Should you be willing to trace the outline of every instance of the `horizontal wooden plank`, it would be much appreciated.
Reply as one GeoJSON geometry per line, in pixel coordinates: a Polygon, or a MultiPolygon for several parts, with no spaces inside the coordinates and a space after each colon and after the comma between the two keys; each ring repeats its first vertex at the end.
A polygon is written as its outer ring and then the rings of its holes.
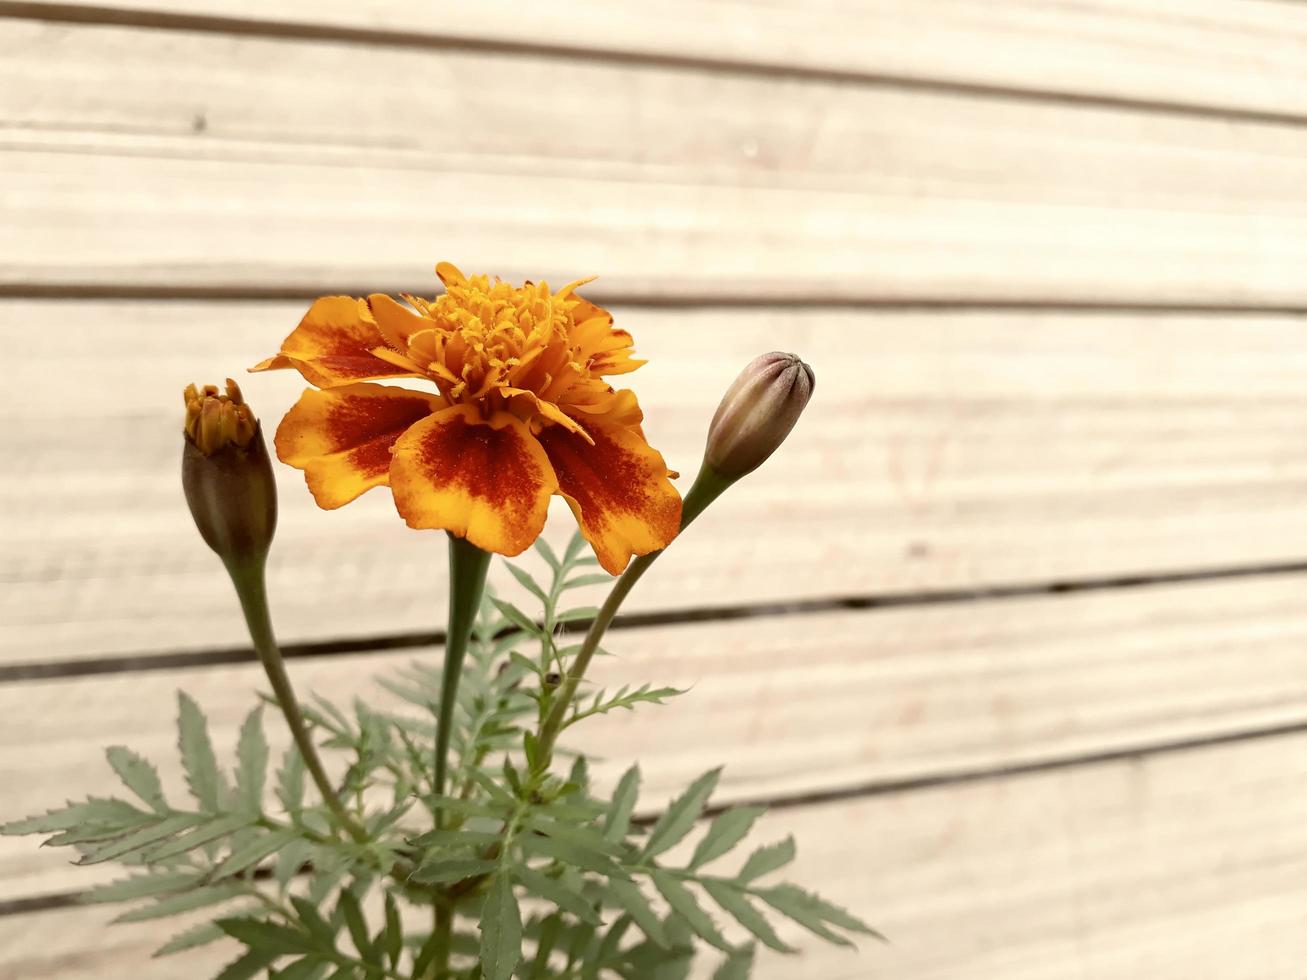
{"type": "MultiPolygon", "coordinates": [[[[797,349],[815,366],[819,388],[808,412],[777,457],[722,499],[643,581],[627,608],[651,610],[1026,584],[1301,560],[1307,538],[1307,444],[1301,437],[1307,367],[1300,317],[1147,316],[797,310],[664,311],[630,308],[616,311],[651,363],[630,378],[646,409],[648,434],[687,481],[697,466],[708,418],[738,367],[759,351],[797,349]]],[[[0,446],[13,476],[0,484],[0,662],[32,661],[242,644],[244,633],[220,565],[196,538],[178,488],[180,388],[186,381],[221,378],[266,355],[302,314],[304,303],[30,302],[0,300],[0,318],[24,326],[0,337],[9,382],[0,393],[0,446]]],[[[283,640],[335,639],[438,629],[445,609],[443,540],[405,529],[384,490],[330,514],[315,509],[297,473],[281,466],[282,518],[274,558],[272,591],[283,640]]],[[[285,373],[246,379],[246,391],[271,427],[303,385],[285,373]]],[[[549,524],[555,541],[575,526],[564,509],[549,524]]]]}
{"type": "Polygon", "coordinates": [[[1053,302],[1300,306],[1307,302],[1301,268],[1307,218],[1299,190],[1307,177],[1307,128],[831,82],[480,52],[412,49],[9,20],[0,23],[0,41],[11,54],[0,68],[0,173],[7,219],[0,231],[0,289],[88,288],[310,291],[424,286],[430,261],[445,257],[518,275],[603,273],[606,295],[1053,302]]]}
{"type": "Polygon", "coordinates": [[[270,30],[330,30],[392,35],[404,44],[423,39],[557,47],[570,50],[830,73],[1018,89],[1042,93],[1146,101],[1253,113],[1305,114],[1307,16],[1293,4],[1252,0],[1086,0],[1073,5],[1014,0],[990,0],[981,14],[967,0],[936,0],[914,3],[886,0],[755,3],[733,0],[708,4],[674,0],[657,8],[583,0],[526,8],[509,0],[447,0],[437,15],[417,0],[360,3],[355,0],[287,0],[272,6],[252,0],[41,0],[16,5],[39,15],[43,8],[114,10],[142,16],[228,18],[270,30]]]}
{"type": "MultiPolygon", "coordinates": [[[[866,942],[858,953],[828,948],[785,927],[782,934],[804,948],[798,960],[762,953],[756,976],[789,980],[857,980],[878,974],[908,980],[1070,980],[1144,976],[1159,980],[1298,980],[1307,946],[1301,926],[1307,906],[1307,737],[1296,736],[776,812],[765,817],[757,832],[767,838],[793,833],[800,845],[792,876],[861,913],[892,937],[889,947],[866,942]]],[[[159,925],[108,927],[104,909],[83,909],[0,918],[0,969],[15,980],[73,980],[129,973],[138,980],[162,980],[214,970],[231,949],[199,951],[182,959],[150,961],[148,955],[167,935],[159,925]]]]}
{"type": "MultiPolygon", "coordinates": [[[[956,606],[752,619],[747,621],[624,631],[607,644],[620,656],[598,662],[591,679],[604,686],[650,682],[691,688],[671,705],[603,719],[577,731],[577,745],[601,746],[595,775],[608,783],[637,757],[646,773],[645,805],[655,807],[706,768],[726,763],[720,801],[787,798],[909,779],[1000,769],[1307,722],[1307,681],[1302,656],[1307,633],[1300,606],[1307,575],[1059,597],[981,602],[956,606]]],[[[252,665],[0,686],[0,782],[9,787],[0,820],[42,811],[74,793],[110,793],[117,783],[97,747],[127,743],[159,763],[170,790],[185,798],[175,754],[175,688],[185,688],[205,706],[222,750],[229,754],[262,676],[252,665]]],[[[100,869],[70,868],[60,853],[38,849],[33,838],[0,838],[0,875],[12,898],[90,885],[100,869]]],[[[363,680],[433,652],[304,659],[291,664],[296,684],[348,703],[354,695],[395,701],[363,680]]]]}

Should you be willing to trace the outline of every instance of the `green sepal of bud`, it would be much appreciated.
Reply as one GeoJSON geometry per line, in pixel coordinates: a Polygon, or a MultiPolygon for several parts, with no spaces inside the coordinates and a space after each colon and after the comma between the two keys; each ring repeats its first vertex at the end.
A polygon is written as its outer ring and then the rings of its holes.
{"type": "Polygon", "coordinates": [[[202,538],[233,572],[264,565],[274,534],[277,518],[277,497],[272,465],[260,427],[256,423],[255,432],[244,447],[232,442],[206,456],[190,438],[185,439],[182,463],[182,483],[188,505],[202,538]]]}

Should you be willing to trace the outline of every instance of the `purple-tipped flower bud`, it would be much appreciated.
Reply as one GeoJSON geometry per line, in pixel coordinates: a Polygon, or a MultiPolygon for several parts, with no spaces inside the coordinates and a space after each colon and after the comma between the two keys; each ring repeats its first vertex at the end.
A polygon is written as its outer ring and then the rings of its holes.
{"type": "Polygon", "coordinates": [[[795,354],[772,352],[757,357],[744,369],[724,395],[710,426],[704,462],[714,471],[729,480],[738,479],[759,467],[784,441],[808,403],[815,388],[815,379],[812,369],[795,354]]]}
{"type": "Polygon", "coordinates": [[[236,384],[229,379],[225,396],[216,386],[188,386],[184,393],[186,408],[182,479],[186,500],[203,539],[231,569],[263,564],[272,540],[277,520],[277,500],[273,472],[260,427],[236,384]]]}

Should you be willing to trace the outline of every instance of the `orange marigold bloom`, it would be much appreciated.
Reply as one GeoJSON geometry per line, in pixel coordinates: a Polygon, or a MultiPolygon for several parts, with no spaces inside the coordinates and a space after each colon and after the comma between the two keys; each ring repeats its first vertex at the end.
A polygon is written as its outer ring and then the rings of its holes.
{"type": "Polygon", "coordinates": [[[278,427],[275,442],[279,459],[304,471],[309,489],[323,509],[339,508],[375,486],[390,485],[397,510],[411,527],[446,529],[485,550],[511,556],[523,552],[542,531],[551,494],[563,496],[606,571],[620,573],[631,557],[664,548],[678,532],[681,502],[662,456],[646,442],[641,428],[642,414],[631,390],[615,390],[603,377],[628,373],[645,362],[633,360],[631,335],[613,327],[612,315],[575,293],[581,279],[552,294],[547,283],[514,286],[482,275],[467,277],[447,262],[436,267],[446,291],[432,301],[406,295],[407,306],[382,293],[363,299],[341,296],[318,298],[277,355],[251,369],[295,368],[320,390],[307,390],[278,427]],[[432,382],[436,391],[425,392],[366,382],[417,377],[432,382]]]}

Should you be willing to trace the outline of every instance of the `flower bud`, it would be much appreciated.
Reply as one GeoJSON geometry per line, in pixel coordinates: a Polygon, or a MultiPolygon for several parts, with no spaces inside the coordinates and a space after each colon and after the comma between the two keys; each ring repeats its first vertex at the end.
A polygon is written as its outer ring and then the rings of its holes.
{"type": "Polygon", "coordinates": [[[773,352],[757,357],[744,369],[724,395],[710,426],[704,463],[721,476],[734,481],[758,468],[784,441],[802,413],[814,391],[815,379],[812,369],[794,354],[773,352]]]}
{"type": "Polygon", "coordinates": [[[258,422],[235,383],[228,378],[225,396],[216,386],[188,386],[184,393],[186,408],[182,479],[186,500],[203,539],[231,569],[262,564],[270,547],[277,519],[276,489],[271,463],[258,422]]]}

